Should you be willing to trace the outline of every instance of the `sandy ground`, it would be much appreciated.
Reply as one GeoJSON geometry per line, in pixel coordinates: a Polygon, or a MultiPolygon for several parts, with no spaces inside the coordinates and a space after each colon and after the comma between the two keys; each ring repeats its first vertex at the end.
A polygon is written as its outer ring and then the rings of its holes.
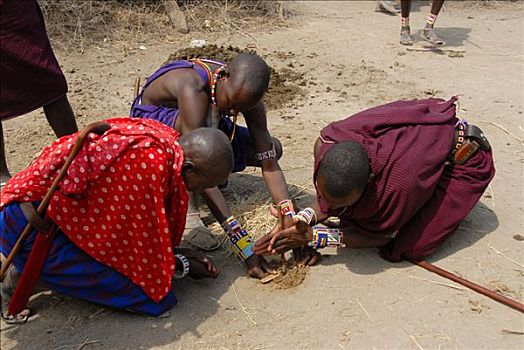
{"type": "MultiPolygon", "coordinates": [[[[289,183],[301,185],[311,183],[312,145],[319,131],[325,124],[374,105],[402,98],[460,95],[460,115],[483,128],[493,145],[497,175],[481,201],[452,238],[429,260],[455,273],[523,301],[524,243],[512,237],[523,232],[523,101],[524,53],[523,2],[509,2],[481,8],[473,2],[448,5],[437,21],[438,31],[448,43],[446,48],[465,51],[461,57],[450,57],[448,52],[441,53],[408,51],[398,44],[399,18],[373,12],[375,2],[313,2],[297,4],[301,12],[284,27],[249,33],[258,39],[258,51],[267,55],[270,64],[279,69],[291,63],[309,82],[304,88],[305,95],[285,107],[268,111],[270,131],[284,142],[285,154],[281,163],[289,183]]],[[[175,287],[180,302],[166,318],[150,318],[101,308],[96,305],[54,294],[41,294],[30,303],[37,314],[28,324],[21,326],[1,324],[1,347],[6,350],[55,349],[337,349],[342,348],[451,349],[455,348],[524,349],[524,335],[510,333],[524,331],[524,315],[408,263],[391,264],[380,259],[375,250],[343,250],[332,253],[310,271],[303,284],[293,289],[277,290],[246,277],[243,267],[223,251],[212,254],[222,271],[218,281],[184,281],[175,287]]],[[[126,114],[130,105],[134,78],[152,73],[175,49],[188,46],[190,40],[207,37],[190,35],[169,43],[145,42],[146,51],[133,46],[128,50],[115,49],[107,43],[84,52],[56,52],[69,80],[71,100],[82,126],[94,120],[126,114]]],[[[5,122],[9,163],[13,172],[22,169],[53,137],[41,111],[5,122]]],[[[259,170],[250,169],[231,178],[231,190],[240,194],[248,188],[262,190],[259,170]]],[[[220,38],[219,43],[243,47],[256,42],[247,35],[238,32],[220,38]]],[[[412,29],[421,28],[428,10],[427,3],[413,4],[412,29]]]]}

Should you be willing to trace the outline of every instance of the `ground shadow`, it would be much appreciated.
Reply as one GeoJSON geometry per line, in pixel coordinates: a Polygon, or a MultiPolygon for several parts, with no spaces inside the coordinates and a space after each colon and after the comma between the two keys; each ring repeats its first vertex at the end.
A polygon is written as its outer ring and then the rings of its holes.
{"type": "Polygon", "coordinates": [[[32,300],[29,305],[36,313],[27,324],[19,325],[7,325],[1,332],[1,337],[13,339],[17,344],[12,349],[23,350],[60,349],[79,349],[84,343],[92,348],[121,349],[149,349],[174,344],[183,334],[190,333],[197,338],[202,337],[198,329],[200,324],[215,315],[220,306],[219,299],[230,287],[230,281],[243,276],[245,272],[229,257],[213,253],[213,258],[220,266],[229,265],[217,280],[191,280],[175,281],[175,292],[179,303],[163,317],[150,317],[117,310],[109,309],[77,299],[53,293],[42,293],[32,300]]]}
{"type": "MultiPolygon", "coordinates": [[[[425,258],[426,260],[433,263],[438,261],[474,244],[488,234],[496,230],[499,224],[498,219],[495,213],[480,201],[473,209],[471,213],[462,222],[454,234],[441,246],[432,254],[425,258]]],[[[381,272],[390,268],[401,268],[413,266],[411,263],[404,261],[396,263],[391,263],[381,258],[378,249],[338,249],[337,255],[331,255],[322,260],[321,264],[330,265],[344,263],[348,269],[357,274],[373,274],[381,272]]]]}
{"type": "Polygon", "coordinates": [[[432,52],[439,55],[449,55],[449,49],[458,47],[461,48],[464,46],[464,42],[469,41],[469,35],[471,31],[471,28],[454,27],[436,27],[435,31],[440,38],[446,43],[442,46],[434,46],[423,39],[422,34],[422,29],[418,30],[413,36],[414,42],[417,46],[413,46],[412,51],[423,50],[432,52]]]}

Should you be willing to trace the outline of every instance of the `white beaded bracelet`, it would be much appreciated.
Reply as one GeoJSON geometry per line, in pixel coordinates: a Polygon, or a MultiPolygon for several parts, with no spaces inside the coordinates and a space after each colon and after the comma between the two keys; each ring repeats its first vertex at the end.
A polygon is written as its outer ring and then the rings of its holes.
{"type": "Polygon", "coordinates": [[[178,271],[175,271],[174,278],[180,279],[186,277],[189,273],[190,269],[190,265],[188,260],[184,255],[180,254],[175,254],[175,256],[182,264],[183,270],[182,272],[178,271]]]}

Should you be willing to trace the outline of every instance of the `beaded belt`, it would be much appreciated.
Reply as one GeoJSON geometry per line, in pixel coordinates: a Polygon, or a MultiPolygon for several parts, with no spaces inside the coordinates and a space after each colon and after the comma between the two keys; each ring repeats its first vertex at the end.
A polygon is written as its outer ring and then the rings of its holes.
{"type": "Polygon", "coordinates": [[[481,148],[485,150],[490,150],[490,144],[481,129],[474,125],[468,124],[466,120],[459,120],[457,123],[455,128],[454,143],[453,147],[448,157],[449,161],[453,164],[463,164],[468,160],[481,148]]]}

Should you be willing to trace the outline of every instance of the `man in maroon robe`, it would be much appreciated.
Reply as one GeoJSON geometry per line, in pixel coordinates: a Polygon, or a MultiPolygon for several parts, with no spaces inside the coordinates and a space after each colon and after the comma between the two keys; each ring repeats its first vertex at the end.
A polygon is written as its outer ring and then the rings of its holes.
{"type": "Polygon", "coordinates": [[[318,198],[312,206],[313,214],[308,226],[295,218],[295,225],[284,230],[276,230],[257,242],[255,254],[280,253],[289,249],[306,245],[317,246],[312,240],[316,235],[314,224],[321,222],[331,216],[340,217],[340,230],[344,237],[343,242],[347,247],[379,247],[383,258],[392,261],[398,261],[404,258],[421,258],[431,253],[454,233],[459,224],[469,213],[482,195],[495,173],[491,151],[486,139],[479,129],[456,119],[455,97],[449,100],[432,99],[395,102],[369,109],[337,122],[332,123],[323,129],[315,145],[315,165],[314,180],[318,198]],[[472,137],[461,128],[466,125],[467,130],[476,128],[479,132],[472,137]],[[465,155],[463,151],[472,151],[465,155]]]}
{"type": "Polygon", "coordinates": [[[10,176],[5,157],[3,133],[1,122],[30,112],[38,108],[43,107],[45,115],[55,134],[59,137],[76,132],[77,127],[73,111],[67,98],[67,83],[53,51],[47,35],[43,16],[36,0],[0,0],[0,104],[0,179],[1,187],[10,176]]]}

